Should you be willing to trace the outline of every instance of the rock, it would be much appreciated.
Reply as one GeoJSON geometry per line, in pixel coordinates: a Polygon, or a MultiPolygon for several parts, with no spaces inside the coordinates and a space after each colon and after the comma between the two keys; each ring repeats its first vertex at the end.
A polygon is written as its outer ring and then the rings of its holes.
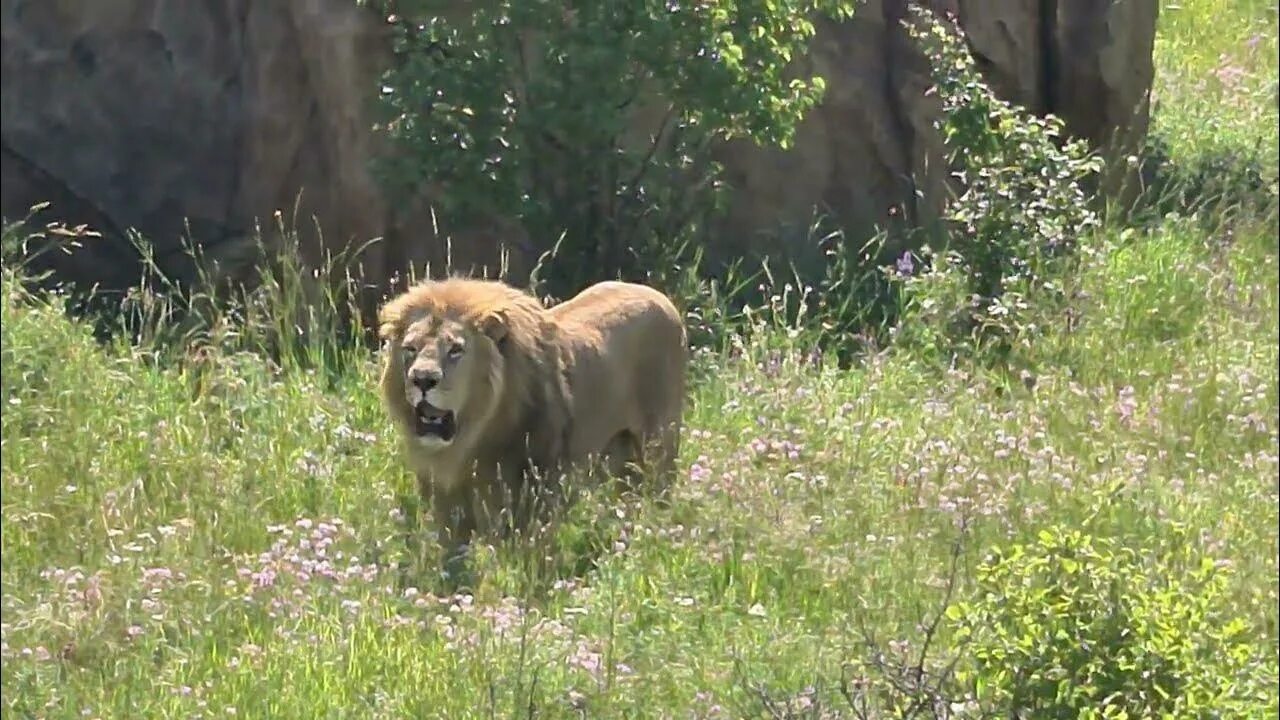
{"type": "MultiPolygon", "coordinates": [[[[1154,74],[1153,55],[1158,2],[1154,0],[1135,2],[1109,2],[1102,0],[1074,0],[1070,2],[1056,2],[1052,36],[1054,40],[1047,110],[1063,117],[1071,131],[1114,155],[1132,154],[1142,143],[1149,125],[1150,95],[1154,74]]],[[[1138,189],[1134,166],[1117,162],[1106,180],[1108,192],[1122,192],[1126,201],[1134,197],[1138,189]]]]}
{"type": "MultiPolygon", "coordinates": [[[[7,219],[21,218],[35,201],[53,201],[43,218],[88,223],[104,232],[102,240],[73,253],[44,256],[63,278],[121,289],[138,277],[140,258],[125,236],[134,227],[150,240],[163,271],[179,277],[191,272],[182,244],[190,236],[230,273],[243,273],[251,259],[256,225],[270,238],[278,221],[296,218],[307,262],[379,239],[359,257],[377,292],[405,273],[441,272],[448,259],[456,269],[496,268],[505,247],[515,276],[527,271],[550,240],[523,238],[513,223],[497,217],[486,226],[450,232],[451,248],[437,235],[427,193],[392,202],[370,175],[369,160],[381,149],[371,131],[370,102],[380,68],[390,59],[385,26],[376,14],[347,0],[205,0],[179,3],[160,0],[0,0],[2,72],[3,211],[7,219]]],[[[822,24],[808,61],[828,79],[828,97],[800,127],[794,150],[782,152],[737,142],[717,149],[738,192],[713,248],[722,255],[781,250],[801,258],[814,252],[803,244],[816,207],[857,238],[880,228],[935,220],[945,194],[941,144],[932,127],[937,107],[927,96],[928,66],[899,27],[903,0],[867,0],[850,22],[822,24]]],[[[1121,151],[1145,134],[1157,1],[953,0],[932,3],[958,14],[985,74],[1001,93],[1035,110],[1063,115],[1072,131],[1102,146],[1120,129],[1121,151]]]]}
{"type": "Polygon", "coordinates": [[[785,152],[739,143],[723,149],[720,157],[736,190],[722,236],[737,244],[748,238],[750,251],[785,252],[803,262],[816,260],[818,251],[808,236],[816,209],[857,240],[868,238],[875,228],[895,229],[938,219],[946,180],[943,147],[932,126],[939,104],[924,95],[930,84],[928,63],[899,28],[904,8],[893,0],[870,0],[862,4],[851,21],[822,23],[808,59],[828,83],[826,97],[798,129],[795,148],[785,152]]]}

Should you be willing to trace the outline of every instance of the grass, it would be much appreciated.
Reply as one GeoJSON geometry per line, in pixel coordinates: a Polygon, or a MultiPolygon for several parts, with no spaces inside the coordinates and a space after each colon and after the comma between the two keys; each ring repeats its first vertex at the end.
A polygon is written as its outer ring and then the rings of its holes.
{"type": "MultiPolygon", "coordinates": [[[[586,497],[561,529],[548,576],[532,573],[529,548],[482,549],[476,560],[481,581],[470,595],[439,595],[419,541],[413,486],[373,392],[374,357],[356,349],[327,357],[328,373],[239,351],[220,334],[187,363],[168,362],[150,344],[98,343],[87,326],[67,318],[58,297],[26,295],[8,266],[3,279],[2,356],[2,708],[13,717],[818,717],[820,708],[850,716],[843,681],[877,674],[867,635],[890,657],[919,651],[952,583],[957,597],[969,589],[969,572],[986,547],[1031,538],[1049,524],[1088,525],[1151,553],[1186,533],[1199,553],[1231,566],[1230,612],[1245,619],[1257,651],[1274,656],[1277,639],[1280,308],[1274,209],[1213,224],[1172,217],[1150,230],[1110,229],[1074,281],[1084,293],[1078,319],[1053,322],[1029,352],[1034,383],[977,367],[944,368],[893,350],[850,370],[816,367],[784,328],[757,334],[737,352],[699,352],[683,448],[683,475],[669,508],[586,497]]],[[[1157,129],[1168,136],[1174,161],[1258,145],[1275,158],[1275,7],[1202,1],[1166,5],[1161,19],[1157,129]],[[1252,83],[1238,103],[1199,83],[1224,51],[1252,83]],[[1251,32],[1262,34],[1256,56],[1243,49],[1251,32]]],[[[946,651],[946,624],[933,643],[946,651]]]]}
{"type": "Polygon", "coordinates": [[[1153,130],[1167,139],[1175,156],[1186,161],[1218,153],[1255,154],[1274,180],[1277,164],[1276,136],[1278,93],[1277,3],[1270,0],[1162,0],[1155,51],[1157,73],[1153,110],[1153,130]]]}

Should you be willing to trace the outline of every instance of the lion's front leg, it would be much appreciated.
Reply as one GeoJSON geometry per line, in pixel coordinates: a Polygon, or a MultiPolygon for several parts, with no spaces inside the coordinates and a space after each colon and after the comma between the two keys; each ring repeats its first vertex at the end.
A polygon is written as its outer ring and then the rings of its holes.
{"type": "Polygon", "coordinates": [[[492,535],[495,539],[508,538],[515,534],[522,534],[528,530],[535,504],[538,498],[534,496],[538,487],[536,472],[522,455],[510,454],[484,473],[477,473],[476,493],[473,499],[478,531],[492,535]]]}
{"type": "Polygon", "coordinates": [[[529,538],[533,538],[548,532],[557,511],[563,500],[563,472],[556,462],[521,459],[511,461],[507,469],[509,476],[506,483],[512,495],[512,514],[514,528],[529,538]]]}
{"type": "Polygon", "coordinates": [[[476,529],[476,521],[472,507],[470,493],[465,486],[446,489],[432,488],[431,494],[433,519],[443,552],[442,562],[443,570],[452,579],[460,578],[465,566],[466,549],[476,529]]]}

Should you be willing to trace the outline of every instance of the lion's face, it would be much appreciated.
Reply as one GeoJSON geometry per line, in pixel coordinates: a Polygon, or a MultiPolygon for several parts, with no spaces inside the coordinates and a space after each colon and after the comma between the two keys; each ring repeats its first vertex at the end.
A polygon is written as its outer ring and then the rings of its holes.
{"type": "Polygon", "coordinates": [[[411,412],[413,438],[425,450],[441,450],[454,444],[460,436],[473,435],[485,425],[500,393],[501,373],[501,357],[491,337],[472,325],[455,319],[427,316],[408,325],[400,339],[392,341],[388,350],[403,379],[404,400],[411,412]]]}

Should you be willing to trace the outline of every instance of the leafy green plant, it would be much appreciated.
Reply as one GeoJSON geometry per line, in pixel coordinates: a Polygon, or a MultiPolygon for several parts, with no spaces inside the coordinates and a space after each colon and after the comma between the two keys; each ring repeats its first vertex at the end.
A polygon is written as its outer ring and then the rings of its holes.
{"type": "Polygon", "coordinates": [[[1068,718],[1195,718],[1274,716],[1275,659],[1264,660],[1248,642],[1246,621],[1222,612],[1228,574],[1211,559],[1196,556],[1189,541],[1148,559],[1140,550],[1060,525],[1041,531],[1035,543],[994,551],[977,569],[975,598],[952,606],[947,613],[958,624],[957,637],[974,661],[970,677],[977,703],[1005,717],[1068,718]]]}
{"type": "Polygon", "coordinates": [[[904,288],[903,338],[950,352],[981,347],[1006,350],[1014,339],[1033,328],[1032,305],[1061,299],[1060,287],[1053,281],[1062,259],[1101,222],[1085,193],[1086,183],[1101,170],[1101,162],[1082,141],[1063,139],[1063,121],[1053,116],[1040,118],[997,97],[982,78],[955,23],[913,5],[907,26],[911,35],[929,55],[933,68],[934,91],[941,100],[942,114],[936,124],[949,151],[951,173],[959,191],[947,205],[941,242],[925,246],[918,255],[905,255],[892,270],[904,288]]]}
{"type": "Polygon", "coordinates": [[[814,35],[816,15],[849,16],[855,3],[844,0],[713,2],[489,2],[450,12],[448,4],[427,0],[386,0],[379,4],[394,25],[396,64],[382,77],[381,126],[395,148],[378,166],[389,187],[412,193],[431,186],[445,218],[459,224],[494,215],[517,219],[537,245],[553,245],[555,260],[539,273],[551,294],[563,294],[590,279],[619,276],[644,278],[661,285],[681,274],[681,265],[722,197],[721,172],[709,153],[713,143],[737,138],[787,147],[801,118],[821,97],[825,83],[793,64],[814,35]]]}

